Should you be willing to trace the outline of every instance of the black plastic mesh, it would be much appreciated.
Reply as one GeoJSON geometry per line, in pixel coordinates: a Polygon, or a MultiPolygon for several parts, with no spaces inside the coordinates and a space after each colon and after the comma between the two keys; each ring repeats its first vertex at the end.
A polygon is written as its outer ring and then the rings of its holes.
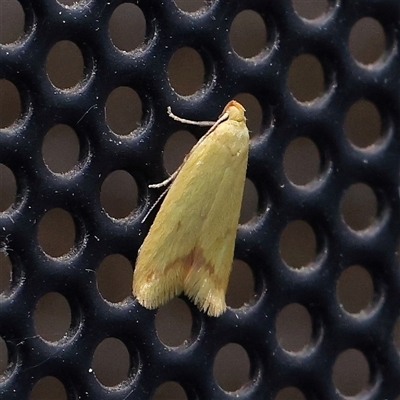
{"type": "Polygon", "coordinates": [[[399,314],[400,280],[396,249],[400,222],[399,205],[400,61],[398,50],[400,35],[400,6],[398,0],[344,0],[332,3],[325,17],[309,23],[294,13],[290,0],[216,0],[196,14],[182,13],[171,0],[136,1],[147,21],[147,44],[139,51],[123,54],[112,45],[108,31],[109,16],[122,1],[93,0],[67,9],[53,0],[20,0],[26,15],[26,36],[20,43],[0,47],[0,77],[15,83],[21,95],[24,113],[22,120],[0,134],[0,162],[9,167],[16,176],[18,192],[14,207],[0,215],[0,239],[12,241],[13,290],[0,298],[0,335],[7,344],[10,364],[0,383],[0,399],[28,399],[30,391],[39,379],[52,374],[64,384],[69,399],[149,399],[160,384],[170,380],[181,383],[189,399],[273,399],[282,387],[297,386],[307,399],[343,399],[332,382],[332,369],[337,356],[346,349],[359,349],[370,363],[370,386],[361,396],[366,399],[395,399],[400,393],[400,358],[391,336],[399,314]],[[147,184],[165,179],[162,151],[167,138],[180,127],[165,114],[169,104],[177,115],[198,120],[215,118],[229,99],[242,92],[253,94],[263,108],[266,127],[271,114],[274,122],[252,143],[247,177],[255,184],[259,198],[259,216],[239,229],[235,256],[249,264],[254,274],[256,297],[251,304],[240,309],[230,309],[219,318],[209,318],[191,307],[194,322],[191,341],[180,348],[168,348],[157,339],[154,323],[155,312],[142,308],[134,299],[112,307],[99,294],[93,271],[108,254],[120,253],[133,261],[151,221],[141,224],[142,217],[159,194],[148,191],[147,184]],[[64,176],[52,174],[43,163],[41,148],[44,135],[55,123],[67,123],[78,133],[81,151],[79,168],[64,176]],[[75,250],[63,258],[50,258],[41,250],[37,238],[37,223],[48,210],[59,207],[73,214],[78,232],[75,250]],[[78,88],[62,92],[51,85],[45,71],[46,57],[53,45],[62,39],[77,43],[84,56],[86,77],[78,88]],[[100,189],[105,177],[114,170],[127,170],[139,184],[140,213],[121,221],[111,219],[101,208],[100,189]],[[335,296],[336,282],[343,269],[356,263],[364,266],[373,277],[375,292],[371,309],[360,317],[349,316],[339,305],[335,296]],[[108,336],[120,339],[130,351],[132,367],[130,379],[115,388],[102,387],[90,370],[95,347],[108,336]],[[311,225],[317,236],[318,256],[312,269],[294,271],[284,264],[279,253],[279,237],[286,224],[302,219],[311,225]],[[345,138],[343,124],[348,107],[361,98],[371,100],[380,111],[384,134],[379,144],[366,150],[355,149],[345,138]],[[37,337],[32,316],[37,301],[48,292],[60,292],[70,303],[73,323],[67,336],[59,342],[49,343],[37,337]],[[254,60],[243,60],[231,48],[228,31],[235,16],[244,9],[254,10],[264,19],[269,31],[269,48],[254,60]],[[289,182],[283,170],[283,151],[295,137],[308,137],[317,145],[323,161],[319,180],[303,189],[289,182]],[[122,139],[111,131],[105,122],[104,105],[111,90],[123,85],[133,88],[142,100],[144,116],[140,128],[122,139]],[[182,98],[172,90],[167,78],[167,65],[175,50],[187,45],[200,52],[206,67],[205,87],[193,96],[182,98]],[[300,303],[310,312],[313,325],[313,342],[305,351],[291,355],[280,347],[275,334],[275,317],[288,303],[300,303]],[[310,105],[295,102],[287,87],[287,72],[295,56],[305,53],[314,55],[322,64],[326,78],[324,95],[310,105]],[[362,67],[352,59],[348,47],[349,32],[356,21],[367,16],[377,19],[384,28],[387,41],[384,57],[372,67],[362,67]],[[234,393],[224,392],[213,377],[214,356],[226,343],[239,343],[249,354],[252,378],[247,386],[234,393]],[[360,182],[372,187],[378,202],[378,217],[370,229],[357,233],[349,229],[341,218],[340,201],[347,187],[360,182]]]}

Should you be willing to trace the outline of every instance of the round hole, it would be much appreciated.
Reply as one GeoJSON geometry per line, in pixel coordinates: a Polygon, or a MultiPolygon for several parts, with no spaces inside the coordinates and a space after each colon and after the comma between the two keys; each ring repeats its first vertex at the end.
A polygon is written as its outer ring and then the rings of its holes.
{"type": "Polygon", "coordinates": [[[358,183],[349,187],[342,198],[341,205],[341,213],[344,221],[352,230],[357,231],[365,230],[375,222],[377,213],[377,199],[372,189],[364,183],[358,183]]]}
{"type": "Polygon", "coordinates": [[[137,206],[138,192],[136,183],[133,177],[128,172],[121,170],[117,170],[108,175],[101,188],[100,199],[103,207],[107,214],[114,218],[125,218],[135,210],[137,206]]]}
{"type": "Polygon", "coordinates": [[[4,374],[4,373],[8,367],[9,364],[8,359],[8,351],[6,343],[2,337],[0,337],[0,380],[4,374]]]}
{"type": "Polygon", "coordinates": [[[67,398],[66,392],[63,384],[57,379],[51,376],[46,376],[38,381],[33,388],[29,398],[29,400],[40,400],[49,399],[66,400],[67,398]]]}
{"type": "Polygon", "coordinates": [[[362,391],[367,389],[369,385],[369,376],[370,374],[368,362],[363,353],[355,349],[348,349],[340,354],[336,360],[333,369],[333,382],[339,392],[345,396],[355,396],[362,391]]]}
{"type": "Polygon", "coordinates": [[[381,118],[379,112],[374,104],[365,100],[359,100],[351,106],[347,113],[344,126],[346,137],[352,144],[361,148],[365,148],[372,145],[381,138],[381,118]]]}
{"type": "Polygon", "coordinates": [[[97,274],[97,282],[99,291],[104,299],[114,303],[121,302],[132,294],[132,276],[133,276],[131,264],[127,258],[119,254],[112,254],[105,258],[100,265],[97,274]]]}
{"type": "Polygon", "coordinates": [[[294,59],[289,69],[288,76],[288,87],[294,97],[300,102],[310,102],[322,96],[324,92],[324,72],[321,64],[317,58],[310,54],[303,54],[294,59]]]}
{"type": "Polygon", "coordinates": [[[92,366],[96,377],[99,381],[99,382],[105,386],[115,386],[126,380],[127,380],[129,374],[130,360],[130,355],[124,343],[118,339],[114,338],[107,338],[98,345],[94,353],[92,366]]]}
{"type": "Polygon", "coordinates": [[[310,314],[305,307],[296,303],[285,306],[279,313],[276,320],[276,334],[279,345],[285,350],[291,352],[300,352],[306,348],[311,344],[312,328],[312,322],[310,314]]]}
{"type": "Polygon", "coordinates": [[[140,125],[142,116],[142,106],[141,101],[136,91],[126,86],[122,86],[113,90],[108,97],[106,104],[106,122],[112,131],[120,135],[127,135],[133,132],[140,125]]]}
{"type": "Polygon", "coordinates": [[[340,303],[347,312],[352,313],[358,313],[361,311],[366,309],[372,303],[374,291],[374,287],[372,279],[369,273],[363,267],[356,265],[350,267],[343,271],[338,280],[337,285],[337,296],[340,303]]]}
{"type": "Polygon", "coordinates": [[[306,19],[312,20],[322,16],[327,12],[329,8],[329,4],[327,0],[314,0],[310,2],[302,0],[292,0],[292,2],[294,9],[299,16],[306,19]]]}
{"type": "Polygon", "coordinates": [[[75,235],[76,235],[74,222],[70,214],[64,210],[59,208],[55,208],[47,212],[43,217],[39,223],[38,230],[38,240],[39,244],[45,253],[52,257],[59,257],[65,255],[71,251],[75,242],[75,235]]]}
{"type": "Polygon", "coordinates": [[[14,202],[16,197],[16,193],[17,189],[15,176],[12,171],[8,167],[3,164],[0,164],[0,211],[4,211],[11,207],[14,202]]]}
{"type": "Polygon", "coordinates": [[[261,133],[262,123],[263,111],[257,99],[252,95],[248,93],[241,93],[237,95],[236,94],[235,98],[239,103],[243,105],[246,110],[246,117],[247,119],[246,124],[249,130],[250,136],[253,137],[257,136],[261,133]]]}
{"type": "Polygon", "coordinates": [[[289,146],[286,149],[284,156],[283,164],[285,173],[290,181],[297,185],[305,185],[318,178],[320,167],[320,155],[317,147],[312,140],[304,137],[300,137],[290,142],[289,146]]]}
{"type": "Polygon", "coordinates": [[[233,266],[226,295],[226,301],[227,305],[233,308],[239,308],[245,305],[250,303],[250,302],[254,296],[254,279],[253,274],[249,266],[244,262],[240,260],[233,260],[233,266]]]}
{"type": "Polygon", "coordinates": [[[140,8],[133,4],[129,3],[123,3],[115,9],[110,19],[109,26],[109,33],[112,41],[117,48],[123,51],[131,51],[139,47],[144,43],[146,28],[146,22],[143,14],[140,8]]]}
{"type": "Polygon", "coordinates": [[[164,151],[164,163],[165,167],[169,174],[171,174],[176,171],[183,162],[185,157],[191,150],[196,143],[195,138],[189,132],[184,130],[181,130],[176,132],[170,137],[166,143],[164,151]]]}
{"type": "Polygon", "coordinates": [[[282,258],[290,267],[299,269],[304,267],[311,266],[316,257],[316,238],[313,230],[309,224],[302,220],[298,220],[289,223],[282,232],[280,239],[280,253],[282,258]]]}
{"type": "Polygon", "coordinates": [[[79,140],[74,130],[68,126],[63,124],[58,124],[51,128],[46,135],[43,142],[42,149],[43,160],[51,171],[55,173],[65,173],[73,169],[76,164],[77,164],[79,155],[79,140]]]}
{"type": "Polygon", "coordinates": [[[6,128],[11,126],[17,121],[21,114],[21,102],[19,92],[16,86],[8,80],[4,79],[0,79],[0,129],[6,128]]]}
{"type": "Polygon", "coordinates": [[[6,45],[15,42],[24,35],[24,23],[25,18],[24,11],[19,1],[15,0],[8,0],[1,5],[0,20],[0,25],[3,29],[0,29],[0,44],[6,45]]]}
{"type": "Polygon", "coordinates": [[[243,347],[235,343],[230,343],[223,347],[218,353],[215,358],[213,372],[214,370],[214,376],[216,381],[221,388],[226,391],[232,392],[236,391],[249,382],[250,372],[250,361],[247,353],[243,347]]]}
{"type": "Polygon", "coordinates": [[[170,399],[177,400],[187,400],[187,397],[185,392],[181,385],[175,382],[169,381],[170,382],[166,382],[158,387],[156,391],[152,397],[151,400],[166,400],[170,399]]]}
{"type": "Polygon", "coordinates": [[[188,306],[182,299],[174,298],[165,305],[159,308],[156,315],[155,324],[158,338],[167,346],[176,347],[181,345],[190,339],[191,335],[192,321],[192,316],[188,306]]]}
{"type": "Polygon", "coordinates": [[[71,312],[69,304],[65,297],[60,294],[55,292],[51,292],[43,296],[37,303],[34,314],[34,320],[36,332],[44,339],[50,341],[57,341],[63,338],[69,330],[71,323],[71,312]]]}
{"type": "Polygon", "coordinates": [[[78,46],[73,42],[64,40],[57,43],[53,46],[48,55],[46,63],[47,74],[50,80],[55,87],[62,89],[69,89],[75,86],[83,79],[84,75],[83,71],[84,65],[82,54],[78,46]]]}
{"type": "Polygon", "coordinates": [[[384,31],[382,25],[375,18],[365,17],[356,22],[354,26],[352,27],[349,38],[349,47],[351,55],[353,56],[355,60],[362,64],[367,65],[374,63],[384,54],[386,45],[386,40],[384,31]]]}
{"type": "Polygon", "coordinates": [[[12,271],[12,267],[11,262],[7,254],[11,251],[10,246],[9,239],[7,239],[2,241],[4,242],[0,244],[0,294],[9,292],[11,288],[12,271]]]}
{"type": "Polygon", "coordinates": [[[279,391],[277,396],[276,396],[275,400],[306,400],[306,399],[303,394],[300,390],[294,387],[288,387],[279,391]]]}
{"type": "Polygon", "coordinates": [[[240,56],[246,58],[250,58],[259,54],[266,48],[267,38],[267,29],[263,19],[258,13],[252,10],[244,10],[236,16],[232,23],[229,35],[232,48],[240,56]]]}
{"type": "Polygon", "coordinates": [[[183,47],[175,52],[172,56],[168,65],[168,77],[172,88],[179,94],[185,96],[191,95],[203,87],[204,79],[204,66],[202,58],[196,50],[188,47],[183,47]]]}
{"type": "Polygon", "coordinates": [[[189,0],[191,1],[183,0],[174,0],[174,1],[179,8],[183,11],[188,12],[193,12],[199,10],[204,7],[205,7],[207,1],[203,0],[189,0]]]}
{"type": "Polygon", "coordinates": [[[248,179],[246,179],[244,189],[242,204],[239,221],[240,224],[243,224],[251,220],[257,214],[258,200],[258,193],[253,183],[248,179]]]}

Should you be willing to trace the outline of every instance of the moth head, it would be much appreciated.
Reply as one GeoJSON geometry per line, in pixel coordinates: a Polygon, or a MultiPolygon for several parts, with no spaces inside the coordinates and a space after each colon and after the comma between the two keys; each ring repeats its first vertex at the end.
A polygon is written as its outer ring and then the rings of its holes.
{"type": "Polygon", "coordinates": [[[221,115],[227,114],[228,119],[233,120],[238,122],[242,122],[246,120],[245,115],[244,117],[245,108],[238,102],[234,100],[231,100],[225,107],[221,115]]]}

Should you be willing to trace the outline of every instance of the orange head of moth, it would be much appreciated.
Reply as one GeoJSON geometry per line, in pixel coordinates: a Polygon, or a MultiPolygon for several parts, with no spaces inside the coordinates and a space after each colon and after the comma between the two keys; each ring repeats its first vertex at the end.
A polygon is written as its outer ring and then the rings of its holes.
{"type": "Polygon", "coordinates": [[[240,122],[246,121],[245,114],[244,116],[245,109],[240,103],[234,100],[232,100],[228,102],[228,103],[221,114],[222,117],[225,113],[226,114],[228,115],[228,119],[240,122]]]}

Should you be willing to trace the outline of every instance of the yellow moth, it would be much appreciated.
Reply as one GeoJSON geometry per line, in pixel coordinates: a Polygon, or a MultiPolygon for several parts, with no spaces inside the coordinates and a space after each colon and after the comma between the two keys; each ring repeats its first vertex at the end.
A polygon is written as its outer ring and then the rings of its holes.
{"type": "MultiPolygon", "coordinates": [[[[244,114],[245,110],[241,104],[233,100],[227,104],[218,120],[193,148],[177,171],[166,181],[160,184],[149,186],[158,187],[173,179],[160,209],[139,251],[134,273],[133,292],[141,305],[149,309],[157,308],[182,292],[192,300],[200,310],[211,316],[220,316],[226,309],[225,296],[233,261],[235,241],[245,181],[249,147],[249,135],[244,114]]],[[[184,122],[191,122],[179,118],[170,113],[172,117],[184,122]]]]}

